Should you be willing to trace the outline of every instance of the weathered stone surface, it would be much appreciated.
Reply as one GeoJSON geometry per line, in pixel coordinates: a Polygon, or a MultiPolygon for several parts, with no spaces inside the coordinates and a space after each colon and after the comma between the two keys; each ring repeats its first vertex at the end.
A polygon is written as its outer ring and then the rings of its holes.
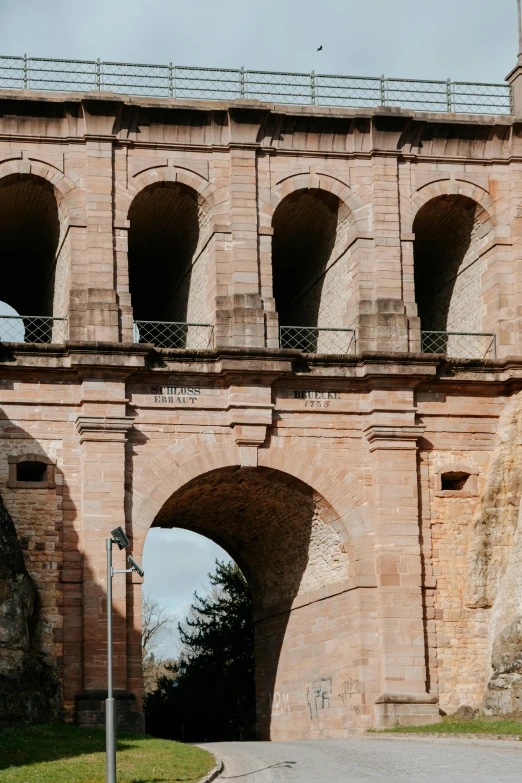
{"type": "MultiPolygon", "coordinates": [[[[492,644],[522,616],[521,454],[522,380],[520,126],[514,117],[460,117],[388,110],[232,104],[121,96],[14,94],[0,93],[0,217],[16,264],[0,295],[29,315],[67,316],[69,342],[60,345],[17,342],[0,347],[0,491],[16,528],[30,581],[19,555],[7,557],[2,652],[6,714],[18,704],[28,720],[44,712],[51,666],[60,678],[63,715],[91,724],[103,720],[103,688],[106,683],[106,537],[117,524],[125,527],[138,560],[151,525],[186,526],[224,544],[244,568],[256,599],[257,731],[271,738],[342,737],[372,726],[439,720],[439,712],[481,708],[491,675],[492,644]],[[421,354],[421,328],[495,333],[498,360],[449,361],[421,354]],[[279,348],[279,325],[288,318],[305,326],[357,329],[356,340],[333,349],[326,329],[311,341],[315,357],[279,348]],[[10,473],[31,454],[52,464],[55,480],[23,486],[10,473]],[[182,320],[179,340],[161,339],[165,323],[138,347],[134,320],[182,320]],[[471,476],[463,488],[441,489],[442,474],[471,476]],[[188,321],[204,322],[208,340],[200,351],[188,321]]],[[[138,695],[122,701],[130,721],[139,726],[141,580],[135,576],[114,581],[114,680],[119,692],[138,695]]],[[[495,675],[510,703],[518,685],[510,663],[495,675]]],[[[124,554],[114,552],[116,568],[124,567],[124,554]]],[[[445,341],[451,357],[458,340],[445,341]]]]}
{"type": "Polygon", "coordinates": [[[484,712],[488,715],[494,715],[522,713],[522,616],[517,621],[504,630],[496,639],[493,647],[492,662],[494,673],[489,683],[484,704],[484,712]]]}
{"type": "Polygon", "coordinates": [[[42,722],[57,717],[59,709],[58,684],[53,667],[46,661],[41,649],[41,637],[39,599],[35,585],[27,571],[13,522],[0,497],[0,725],[14,725],[20,723],[42,722]]]}

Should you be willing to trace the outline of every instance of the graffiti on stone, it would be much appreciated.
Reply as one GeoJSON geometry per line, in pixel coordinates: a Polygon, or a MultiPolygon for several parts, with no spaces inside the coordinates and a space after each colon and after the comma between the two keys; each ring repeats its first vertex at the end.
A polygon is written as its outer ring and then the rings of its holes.
{"type": "Polygon", "coordinates": [[[312,720],[318,718],[320,710],[328,708],[330,703],[330,698],[332,690],[332,680],[329,678],[315,681],[309,686],[307,693],[307,697],[310,710],[310,716],[312,720]]]}
{"type": "Polygon", "coordinates": [[[289,694],[287,693],[274,692],[273,699],[269,693],[269,697],[271,706],[271,713],[275,717],[290,713],[289,694]]]}
{"type": "Polygon", "coordinates": [[[341,686],[339,695],[343,703],[345,705],[350,698],[358,693],[358,680],[349,678],[341,683],[341,686]]]}

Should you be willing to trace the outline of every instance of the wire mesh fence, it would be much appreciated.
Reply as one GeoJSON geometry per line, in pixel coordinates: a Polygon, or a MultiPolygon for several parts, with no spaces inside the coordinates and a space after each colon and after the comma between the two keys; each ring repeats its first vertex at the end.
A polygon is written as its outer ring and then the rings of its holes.
{"type": "Polygon", "coordinates": [[[0,342],[27,343],[63,343],[67,338],[67,319],[38,316],[0,316],[0,342]]]}
{"type": "Polygon", "coordinates": [[[375,108],[382,106],[400,107],[414,110],[479,114],[512,114],[512,95],[510,85],[503,84],[454,82],[450,80],[436,81],[307,73],[276,72],[239,69],[222,69],[167,65],[33,58],[0,55],[0,89],[23,89],[49,91],[88,91],[105,90],[127,95],[216,100],[253,99],[284,104],[375,108]]]}
{"type": "Polygon", "coordinates": [[[422,353],[429,353],[446,354],[449,358],[464,359],[494,359],[496,355],[496,338],[495,334],[476,333],[428,331],[422,331],[422,353]]]}
{"type": "Polygon", "coordinates": [[[213,326],[208,324],[199,324],[175,322],[145,321],[134,321],[134,343],[148,343],[160,348],[183,348],[199,350],[205,350],[213,348],[213,326]]]}
{"type": "Polygon", "coordinates": [[[300,350],[306,353],[345,355],[355,353],[355,331],[351,329],[342,329],[294,326],[280,326],[280,347],[300,350]]]}

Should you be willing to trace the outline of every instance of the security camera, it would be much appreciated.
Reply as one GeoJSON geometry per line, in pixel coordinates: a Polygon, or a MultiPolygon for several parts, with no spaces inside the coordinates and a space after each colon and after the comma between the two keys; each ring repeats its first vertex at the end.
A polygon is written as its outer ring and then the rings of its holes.
{"type": "Polygon", "coordinates": [[[134,560],[130,555],[128,555],[127,560],[132,570],[134,570],[140,577],[144,577],[144,572],[142,569],[134,560]]]}
{"type": "Polygon", "coordinates": [[[113,542],[117,544],[120,550],[125,549],[130,546],[130,542],[121,526],[112,531],[113,542]]]}

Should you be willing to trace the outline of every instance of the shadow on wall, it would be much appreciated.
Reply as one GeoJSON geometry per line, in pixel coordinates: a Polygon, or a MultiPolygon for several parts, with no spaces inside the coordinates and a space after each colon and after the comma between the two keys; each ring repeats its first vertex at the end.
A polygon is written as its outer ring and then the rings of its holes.
{"type": "Polygon", "coordinates": [[[326,581],[343,580],[347,575],[347,556],[343,554],[339,539],[329,522],[328,515],[330,508],[309,486],[286,474],[266,468],[244,468],[235,467],[215,470],[191,481],[174,493],[156,517],[153,526],[167,528],[177,527],[192,530],[209,538],[226,550],[243,571],[251,591],[255,621],[256,700],[258,737],[269,739],[273,703],[280,658],[292,604],[297,595],[322,587],[326,581]]]}
{"type": "Polygon", "coordinates": [[[273,219],[274,234],[272,247],[274,288],[274,295],[281,325],[317,326],[326,268],[336,243],[340,202],[336,195],[317,189],[298,191],[286,197],[276,209],[273,219]]]}
{"type": "MultiPolygon", "coordinates": [[[[77,515],[76,507],[61,467],[63,460],[61,438],[46,440],[46,448],[0,409],[0,473],[2,477],[0,509],[0,725],[10,726],[44,722],[60,718],[70,723],[83,701],[77,699],[81,692],[89,698],[83,704],[85,709],[93,707],[93,693],[85,693],[83,662],[84,640],[92,631],[91,624],[106,616],[106,593],[95,581],[88,565],[83,562],[78,536],[74,526],[77,515]],[[91,611],[84,616],[84,601],[88,603],[91,611]],[[31,470],[32,464],[37,468],[44,464],[46,470],[31,470]],[[18,459],[24,469],[16,473],[18,459]],[[51,474],[46,468],[53,466],[51,474]]],[[[125,646],[126,617],[114,611],[115,633],[125,646]]],[[[135,700],[127,699],[126,708],[135,708],[135,700]]],[[[99,652],[105,656],[104,639],[99,652]]],[[[104,550],[104,539],[100,536],[100,547],[104,550]]],[[[102,689],[100,698],[107,697],[102,689]]]]}
{"type": "Polygon", "coordinates": [[[130,227],[129,234],[129,270],[130,290],[135,320],[186,322],[192,273],[192,265],[200,237],[200,216],[196,193],[186,186],[171,181],[150,186],[136,196],[129,212],[130,227]]]}
{"type": "Polygon", "coordinates": [[[422,330],[429,331],[478,332],[482,330],[481,291],[481,276],[484,270],[485,259],[479,258],[477,251],[492,227],[488,214],[479,204],[470,198],[459,195],[444,195],[431,200],[420,209],[414,222],[415,293],[422,330]]]}
{"type": "Polygon", "coordinates": [[[60,235],[60,218],[53,186],[42,178],[32,176],[12,175],[0,180],[0,234],[2,238],[0,259],[2,271],[2,298],[21,315],[53,316],[55,291],[56,261],[60,235]]]}

